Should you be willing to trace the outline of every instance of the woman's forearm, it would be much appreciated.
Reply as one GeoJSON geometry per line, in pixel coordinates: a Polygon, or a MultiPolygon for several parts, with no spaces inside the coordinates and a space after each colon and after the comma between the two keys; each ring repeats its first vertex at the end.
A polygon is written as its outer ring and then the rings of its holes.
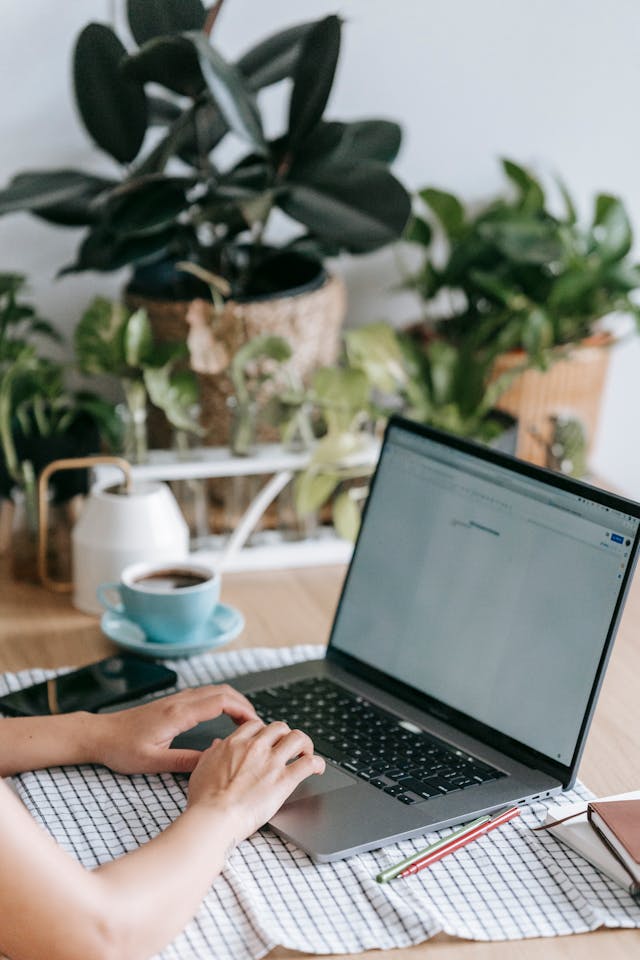
{"type": "Polygon", "coordinates": [[[102,886],[105,901],[109,903],[113,929],[117,930],[123,957],[133,960],[145,958],[159,950],[181,930],[193,916],[209,888],[222,869],[226,855],[235,844],[239,825],[233,811],[224,807],[195,805],[190,807],[161,834],[135,851],[99,868],[94,874],[102,886]]]}
{"type": "Polygon", "coordinates": [[[0,776],[8,776],[25,771],[60,765],[98,762],[97,747],[105,717],[85,712],[49,716],[0,719],[0,776]]]}
{"type": "Polygon", "coordinates": [[[241,822],[232,808],[223,804],[193,804],[168,829],[137,850],[88,873],[40,829],[12,793],[0,781],[0,951],[18,960],[46,956],[51,960],[142,960],[155,954],[181,930],[196,911],[201,900],[219,872],[241,822]]]}

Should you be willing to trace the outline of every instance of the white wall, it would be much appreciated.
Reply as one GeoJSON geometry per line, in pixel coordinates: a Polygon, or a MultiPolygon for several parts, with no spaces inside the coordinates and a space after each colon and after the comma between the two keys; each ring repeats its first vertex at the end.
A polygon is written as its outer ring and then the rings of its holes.
{"type": "MultiPolygon", "coordinates": [[[[501,187],[496,158],[505,154],[546,174],[562,173],[587,216],[590,197],[599,189],[619,193],[626,201],[640,237],[640,126],[637,107],[640,89],[640,5],[634,0],[535,0],[373,0],[269,0],[227,0],[217,28],[217,41],[230,57],[268,33],[302,19],[338,10],[346,18],[343,53],[329,113],[338,118],[386,116],[402,121],[406,140],[396,169],[410,187],[434,184],[477,199],[501,187]]],[[[0,150],[0,184],[16,171],[43,166],[110,166],[87,140],[74,115],[69,80],[70,51],[79,28],[89,19],[121,18],[121,0],[30,0],[21,4],[3,0],[0,38],[2,143],[0,150]]],[[[0,220],[0,268],[29,272],[34,295],[44,311],[66,330],[71,330],[82,307],[95,292],[115,293],[125,276],[84,275],[54,282],[55,270],[71,259],[79,236],[19,215],[0,220]]],[[[640,399],[640,343],[614,350],[594,459],[594,469],[640,499],[640,456],[636,448],[636,422],[640,399]]],[[[417,313],[411,298],[390,296],[389,289],[398,279],[397,259],[389,251],[340,262],[351,292],[351,323],[389,316],[400,321],[417,313]]],[[[273,124],[278,120],[277,95],[269,103],[273,124]]]]}

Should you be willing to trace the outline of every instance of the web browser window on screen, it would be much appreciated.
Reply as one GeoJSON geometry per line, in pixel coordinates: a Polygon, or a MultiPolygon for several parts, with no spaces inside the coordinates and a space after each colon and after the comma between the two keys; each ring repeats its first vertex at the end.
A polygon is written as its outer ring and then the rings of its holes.
{"type": "Polygon", "coordinates": [[[598,662],[601,656],[638,524],[636,519],[415,435],[392,432],[382,455],[368,511],[332,637],[332,645],[564,764],[571,761],[598,662]]]}

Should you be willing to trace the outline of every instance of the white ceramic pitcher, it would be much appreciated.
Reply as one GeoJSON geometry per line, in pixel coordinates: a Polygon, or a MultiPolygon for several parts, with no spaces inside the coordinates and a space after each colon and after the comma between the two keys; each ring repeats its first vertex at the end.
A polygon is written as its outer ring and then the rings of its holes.
{"type": "Polygon", "coordinates": [[[188,555],[188,528],[172,492],[166,484],[158,482],[133,482],[129,463],[120,457],[94,456],[54,461],[45,468],[39,478],[39,573],[42,583],[49,589],[59,592],[73,592],[72,602],[76,608],[88,613],[99,613],[103,611],[96,597],[97,586],[102,582],[117,580],[125,566],[137,562],[173,561],[182,559],[188,555]],[[47,539],[48,481],[56,471],[92,467],[100,464],[109,464],[121,468],[125,478],[125,483],[92,490],[72,531],[72,582],[54,581],[47,574],[47,539]]]}

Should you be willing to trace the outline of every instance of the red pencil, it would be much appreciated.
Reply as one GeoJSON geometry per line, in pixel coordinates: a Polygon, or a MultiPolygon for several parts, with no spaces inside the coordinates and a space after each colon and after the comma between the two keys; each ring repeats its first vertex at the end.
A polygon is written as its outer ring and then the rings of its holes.
{"type": "Polygon", "coordinates": [[[406,877],[416,873],[463,847],[479,837],[502,825],[520,814],[520,809],[515,806],[497,813],[491,820],[472,829],[451,841],[451,843],[421,858],[397,875],[397,877],[406,877]]]}

